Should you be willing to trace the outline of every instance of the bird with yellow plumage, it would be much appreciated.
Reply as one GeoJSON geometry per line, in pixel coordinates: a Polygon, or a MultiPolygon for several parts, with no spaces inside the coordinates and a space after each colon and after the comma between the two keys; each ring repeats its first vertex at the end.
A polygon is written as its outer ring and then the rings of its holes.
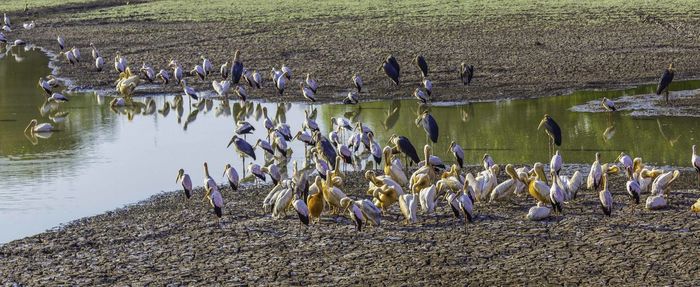
{"type": "Polygon", "coordinates": [[[129,97],[133,96],[135,89],[140,85],[141,81],[139,76],[132,73],[130,68],[128,66],[123,73],[121,72],[116,82],[116,89],[121,95],[125,97],[129,97]]]}
{"type": "Polygon", "coordinates": [[[338,213],[336,212],[343,206],[339,203],[341,199],[347,197],[344,192],[334,185],[333,180],[332,172],[330,170],[326,172],[326,181],[322,187],[323,197],[326,202],[330,206],[334,213],[338,213]]]}
{"type": "Polygon", "coordinates": [[[322,180],[320,176],[316,176],[315,181],[309,189],[309,195],[307,200],[310,220],[316,219],[316,222],[320,222],[320,218],[324,207],[324,193],[318,189],[322,186],[322,180]],[[312,193],[312,188],[313,190],[315,185],[317,191],[314,193],[312,193]]]}
{"type": "Polygon", "coordinates": [[[384,174],[391,177],[395,181],[400,185],[404,186],[408,185],[408,181],[407,177],[400,164],[396,164],[391,160],[392,152],[391,148],[387,146],[383,149],[384,163],[384,174]]]}
{"type": "Polygon", "coordinates": [[[529,177],[528,188],[528,192],[534,199],[538,201],[546,204],[550,204],[551,202],[549,194],[550,192],[550,187],[546,181],[546,177],[543,164],[538,162],[533,166],[534,176],[529,177]]]}
{"type": "Polygon", "coordinates": [[[700,213],[700,199],[698,199],[691,207],[691,211],[695,213],[700,213]]]}

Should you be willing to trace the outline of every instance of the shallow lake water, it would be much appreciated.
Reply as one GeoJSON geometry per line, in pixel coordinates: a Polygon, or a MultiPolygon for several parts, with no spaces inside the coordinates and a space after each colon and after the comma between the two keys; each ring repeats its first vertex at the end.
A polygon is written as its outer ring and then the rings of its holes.
{"type": "MultiPolygon", "coordinates": [[[[175,181],[177,170],[182,167],[191,175],[195,185],[200,186],[203,178],[202,162],[209,162],[213,178],[222,183],[223,166],[229,162],[243,174],[242,160],[227,144],[235,129],[235,114],[243,117],[257,128],[255,133],[246,137],[251,143],[266,136],[261,115],[262,106],[268,108],[270,119],[287,122],[295,134],[301,127],[305,110],[317,109],[317,120],[324,134],[328,134],[331,117],[342,117],[362,122],[375,130],[379,142],[384,145],[391,134],[406,135],[419,150],[428,141],[425,132],[415,124],[416,117],[425,109],[412,100],[374,101],[355,106],[328,104],[310,106],[305,103],[277,103],[207,100],[199,110],[186,102],[180,117],[174,108],[165,115],[159,111],[166,101],[172,103],[174,95],[157,95],[135,99],[142,105],[137,108],[112,110],[109,106],[110,97],[96,92],[68,93],[69,102],[56,105],[46,104],[46,97],[37,84],[37,79],[50,73],[48,57],[38,49],[15,47],[9,50],[0,47],[0,172],[3,182],[0,194],[0,243],[30,235],[72,220],[143,200],[158,192],[179,189],[175,181]],[[31,119],[52,123],[61,130],[44,137],[25,136],[23,130],[31,119]],[[155,102],[155,109],[147,106],[148,101],[155,102]]],[[[636,118],[620,113],[583,113],[570,111],[570,107],[605,96],[610,98],[653,92],[655,86],[642,86],[633,89],[610,91],[580,91],[569,95],[531,100],[509,100],[479,103],[439,103],[428,107],[440,126],[439,142],[433,146],[435,153],[450,163],[454,159],[446,152],[451,140],[457,141],[465,150],[467,163],[479,163],[484,153],[490,153],[498,163],[549,162],[548,137],[536,128],[544,113],[550,114],[562,127],[563,143],[560,148],[566,163],[592,163],[595,151],[601,151],[604,161],[612,161],[622,151],[659,165],[688,165],[691,144],[696,143],[700,118],[680,117],[656,117],[636,118]]],[[[290,146],[294,152],[291,158],[302,163],[304,159],[304,145],[294,140],[290,146]]],[[[674,83],[673,90],[688,90],[700,88],[700,80],[674,83]]],[[[262,150],[257,150],[258,163],[263,163],[262,150]]],[[[358,168],[366,168],[367,162],[363,161],[358,168]]]]}

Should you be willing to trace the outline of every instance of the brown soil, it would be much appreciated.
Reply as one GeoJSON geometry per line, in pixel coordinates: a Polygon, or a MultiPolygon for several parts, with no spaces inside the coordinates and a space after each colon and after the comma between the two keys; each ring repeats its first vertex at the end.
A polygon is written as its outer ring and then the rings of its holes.
{"type": "MultiPolygon", "coordinates": [[[[562,94],[575,89],[621,87],[629,84],[655,82],[667,64],[673,61],[677,70],[676,80],[693,78],[699,75],[700,59],[697,55],[698,43],[695,33],[700,27],[697,17],[686,17],[697,12],[690,7],[687,15],[678,15],[665,11],[635,10],[589,10],[563,15],[535,11],[518,14],[490,15],[465,19],[453,17],[440,17],[403,21],[399,18],[376,19],[344,18],[275,23],[245,23],[223,22],[195,23],[191,22],[159,23],[128,18],[124,22],[113,19],[87,22],[72,20],[70,14],[78,9],[85,10],[97,9],[122,2],[107,1],[102,4],[85,7],[67,6],[36,12],[37,28],[28,31],[18,29],[11,35],[57,51],[56,36],[58,32],[67,40],[67,45],[83,48],[83,62],[74,68],[61,59],[59,75],[75,80],[77,86],[85,88],[111,88],[116,75],[111,60],[117,51],[126,56],[132,68],[138,68],[145,61],[157,69],[165,67],[169,59],[176,58],[188,71],[201,61],[199,55],[206,55],[216,67],[233,57],[234,50],[241,49],[243,62],[248,68],[261,70],[268,81],[266,89],[252,93],[254,98],[303,101],[296,83],[309,71],[322,85],[318,96],[321,101],[340,100],[352,86],[351,76],[358,71],[365,80],[367,92],[361,96],[365,99],[410,97],[420,80],[420,73],[410,61],[418,53],[423,54],[429,62],[436,100],[492,100],[504,98],[523,98],[562,94]],[[269,71],[272,66],[279,67],[283,62],[294,69],[294,80],[283,98],[275,97],[269,81],[269,71]],[[394,87],[383,73],[375,70],[388,54],[395,54],[402,66],[402,86],[394,87]],[[88,45],[93,41],[105,57],[107,69],[100,73],[92,71],[88,45]],[[458,67],[463,61],[476,66],[476,78],[472,86],[463,87],[458,78],[458,67]]],[[[211,90],[211,80],[203,81],[193,79],[189,81],[199,90],[211,90]]],[[[171,84],[164,91],[180,91],[179,87],[171,84]]],[[[24,16],[14,15],[18,24],[24,16]]]]}
{"type": "MultiPolygon", "coordinates": [[[[71,223],[62,228],[12,242],[0,247],[0,284],[18,283],[30,285],[125,285],[166,284],[187,285],[216,283],[262,285],[406,285],[419,286],[443,284],[496,285],[530,284],[555,285],[699,285],[700,264],[697,260],[697,247],[700,243],[700,217],[690,212],[689,207],[700,195],[695,186],[695,174],[686,171],[674,186],[667,210],[649,211],[632,203],[624,190],[624,177],[618,176],[611,179],[615,205],[612,217],[604,217],[599,208],[598,196],[590,191],[579,191],[579,198],[564,206],[564,214],[542,222],[527,221],[524,216],[535,201],[528,196],[497,204],[478,203],[476,221],[466,226],[452,217],[451,212],[440,202],[437,217],[419,215],[419,222],[411,226],[403,225],[397,206],[393,206],[379,228],[369,227],[358,233],[346,217],[325,214],[320,224],[302,228],[293,212],[283,220],[274,220],[259,208],[270,187],[248,188],[235,192],[223,188],[226,202],[223,228],[219,228],[209,206],[202,201],[201,189],[187,202],[181,192],[161,194],[138,204],[71,223]]],[[[357,179],[344,189],[352,198],[363,198],[367,182],[357,179]]]]}

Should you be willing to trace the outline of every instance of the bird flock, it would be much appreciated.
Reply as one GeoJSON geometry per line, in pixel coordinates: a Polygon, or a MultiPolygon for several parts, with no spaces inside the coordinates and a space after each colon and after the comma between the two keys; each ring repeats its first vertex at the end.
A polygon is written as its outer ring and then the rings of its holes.
{"type": "MultiPolygon", "coordinates": [[[[380,226],[383,217],[390,213],[394,205],[398,205],[404,224],[419,222],[419,209],[421,218],[435,216],[439,205],[448,206],[454,216],[468,224],[477,220],[476,208],[480,205],[512,200],[516,197],[530,197],[535,202],[524,217],[533,220],[542,220],[554,215],[565,216],[568,205],[576,204],[577,193],[583,188],[599,194],[601,213],[612,217],[615,203],[608,178],[614,176],[625,176],[625,188],[632,204],[639,204],[646,194],[645,207],[652,210],[667,207],[672,184],[679,176],[679,170],[666,171],[647,167],[639,157],[633,159],[622,152],[614,163],[603,162],[597,152],[585,183],[582,172],[576,169],[570,177],[562,174],[563,156],[556,147],[562,144],[561,128],[551,116],[545,115],[538,128],[543,128],[550,139],[549,148],[553,155],[548,166],[539,162],[517,168],[513,164],[498,165],[488,153],[482,157],[483,170],[475,174],[465,171],[464,150],[453,140],[448,148],[456,163],[450,165],[432,153],[432,145],[440,140],[438,123],[427,110],[415,120],[427,132],[421,160],[416,148],[407,137],[393,134],[385,146],[376,141],[374,129],[361,122],[352,122],[345,118],[331,118],[332,129],[327,136],[322,133],[316,120],[315,110],[305,112],[302,128],[295,135],[287,123],[271,121],[263,107],[265,136],[252,144],[245,139],[256,127],[244,120],[237,121],[235,133],[228,144],[241,156],[244,167],[246,158],[256,159],[256,149],[262,150],[266,164],[249,163],[245,170],[257,182],[271,180],[272,187],[262,203],[263,211],[275,219],[284,219],[295,212],[302,225],[318,223],[325,214],[335,215],[346,214],[359,232],[365,225],[380,226]],[[368,187],[364,198],[352,198],[344,192],[348,178],[344,172],[345,166],[354,164],[361,150],[370,155],[376,166],[363,172],[368,187]],[[304,143],[305,160],[300,170],[295,161],[291,177],[282,172],[280,166],[286,166],[292,152],[288,145],[292,140],[304,143]],[[505,181],[497,181],[502,169],[507,177],[505,181]]],[[[246,101],[250,90],[272,86],[276,96],[283,96],[296,73],[286,64],[270,70],[270,84],[266,84],[260,71],[245,67],[240,50],[236,50],[232,59],[220,65],[217,77],[214,65],[205,55],[200,57],[201,63],[188,70],[173,58],[160,70],[144,62],[136,72],[129,66],[126,56],[116,53],[113,59],[114,70],[118,75],[114,87],[120,96],[111,101],[112,108],[132,105],[136,89],[144,83],[175,84],[181,86],[183,94],[176,97],[174,106],[183,106],[183,96],[199,102],[205,94],[196,91],[188,82],[210,81],[215,96],[226,100],[234,94],[240,101],[246,101]]],[[[205,161],[203,184],[205,196],[218,222],[226,214],[224,199],[235,200],[235,193],[225,194],[211,175],[205,161]]],[[[412,93],[421,105],[430,103],[434,93],[428,63],[424,56],[418,55],[410,62],[416,66],[422,80],[412,93]]],[[[50,102],[62,103],[70,100],[59,92],[66,88],[55,77],[40,78],[38,84],[50,102]]],[[[401,85],[401,67],[395,55],[388,55],[378,68],[396,86],[401,85]]],[[[301,96],[310,102],[316,102],[320,84],[307,72],[298,84],[301,96]]],[[[56,40],[62,58],[71,65],[82,65],[81,51],[76,47],[68,48],[65,39],[59,35],[56,40]]],[[[351,81],[354,87],[342,102],[346,104],[359,104],[364,83],[360,75],[354,72],[351,81]]],[[[241,182],[238,171],[228,163],[222,174],[233,193],[240,190],[241,182]]],[[[183,188],[186,199],[193,197],[193,181],[184,169],[179,169],[176,181],[183,188]]],[[[656,93],[664,94],[668,103],[669,88],[674,73],[672,63],[661,77],[656,93]]],[[[97,72],[105,72],[105,59],[94,44],[90,43],[92,62],[89,66],[97,72]]],[[[55,131],[52,125],[31,120],[24,133],[32,135],[55,131]]],[[[474,66],[462,63],[459,68],[459,79],[463,85],[470,85],[474,77],[474,66]]],[[[692,163],[697,173],[700,186],[700,160],[693,145],[692,163]]],[[[0,41],[16,46],[27,45],[18,38],[11,42],[0,31],[0,41]]],[[[612,113],[617,110],[613,101],[604,97],[602,107],[612,113]]],[[[9,17],[4,15],[3,31],[13,31],[9,17]]],[[[700,200],[690,208],[700,213],[700,200]]],[[[22,25],[26,29],[32,29],[37,25],[33,22],[22,25]]]]}

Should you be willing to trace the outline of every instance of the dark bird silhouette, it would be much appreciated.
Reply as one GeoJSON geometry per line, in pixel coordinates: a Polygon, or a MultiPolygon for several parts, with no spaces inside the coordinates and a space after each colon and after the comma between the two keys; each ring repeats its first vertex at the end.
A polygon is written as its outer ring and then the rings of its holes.
{"type": "Polygon", "coordinates": [[[395,152],[399,152],[404,154],[413,161],[414,165],[421,161],[415,148],[412,144],[409,139],[403,136],[392,135],[390,140],[394,145],[393,149],[395,152]]]}
{"type": "Polygon", "coordinates": [[[538,126],[538,130],[544,126],[546,132],[550,138],[549,147],[552,148],[552,143],[557,144],[555,145],[560,146],[562,142],[561,130],[558,124],[546,113],[544,117],[538,126]]]}
{"type": "Polygon", "coordinates": [[[460,72],[460,78],[462,81],[464,85],[469,85],[471,82],[474,75],[474,66],[472,65],[467,65],[463,62],[461,63],[460,72]]]}
{"type": "Polygon", "coordinates": [[[669,88],[672,81],[674,77],[674,71],[672,62],[669,66],[664,72],[659,81],[656,91],[656,95],[661,95],[661,93],[664,93],[666,103],[669,103],[669,88]]]}
{"type": "Polygon", "coordinates": [[[391,55],[387,57],[387,58],[382,64],[379,68],[379,71],[383,69],[386,75],[398,86],[400,83],[400,67],[396,59],[393,55],[391,55]]]}
{"type": "Polygon", "coordinates": [[[429,70],[428,65],[425,59],[422,55],[419,55],[414,58],[413,63],[415,63],[421,71],[423,79],[424,77],[425,79],[428,75],[429,70]]]}
{"type": "Polygon", "coordinates": [[[233,63],[231,69],[232,84],[238,84],[240,81],[243,71],[243,64],[240,59],[240,51],[236,49],[234,56],[233,63]]]}
{"type": "Polygon", "coordinates": [[[420,118],[419,117],[420,124],[423,128],[430,139],[433,143],[437,143],[438,138],[439,134],[439,128],[437,123],[433,116],[427,111],[424,111],[420,118]]]}

